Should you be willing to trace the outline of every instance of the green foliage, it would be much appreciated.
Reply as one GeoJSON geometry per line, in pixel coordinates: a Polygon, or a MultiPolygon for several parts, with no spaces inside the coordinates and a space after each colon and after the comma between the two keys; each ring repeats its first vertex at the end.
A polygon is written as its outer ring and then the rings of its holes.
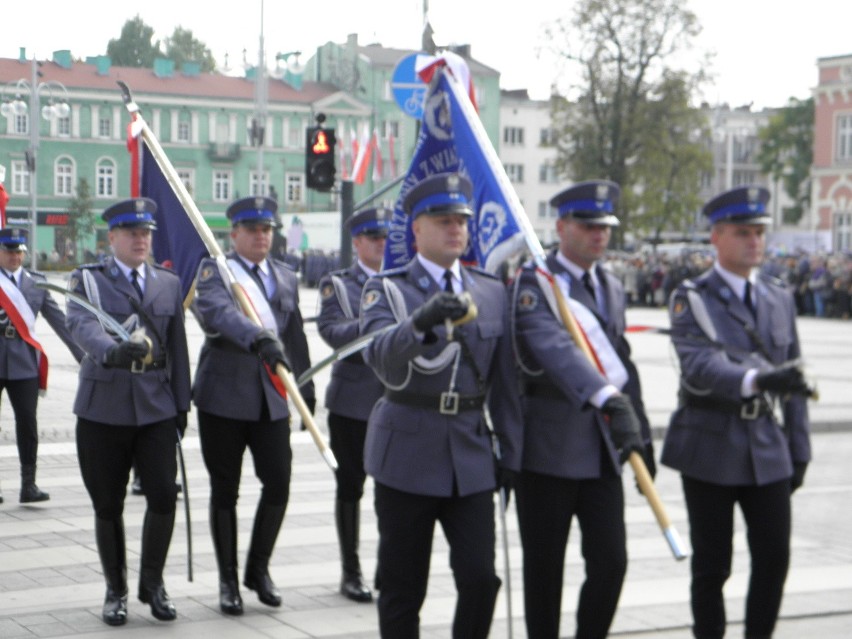
{"type": "Polygon", "coordinates": [[[69,215],[67,229],[67,236],[74,243],[76,255],[81,255],[80,244],[83,239],[94,233],[96,216],[93,210],[93,200],[88,183],[85,178],[80,178],[77,183],[75,196],[70,200],[67,208],[69,215]]]}
{"type": "Polygon", "coordinates": [[[153,28],[145,24],[138,14],[135,18],[127,21],[124,25],[119,39],[110,39],[107,48],[107,53],[114,65],[131,67],[148,68],[153,66],[155,58],[163,56],[159,46],[159,41],[152,42],[154,32],[153,28]]]}
{"type": "Polygon", "coordinates": [[[758,159],[763,171],[770,174],[776,180],[781,180],[786,194],[794,201],[794,206],[784,210],[784,223],[796,224],[810,205],[810,169],[813,159],[814,125],[815,121],[814,102],[812,98],[801,100],[790,98],[786,107],[781,108],[758,133],[761,144],[758,159]]]}
{"type": "Polygon", "coordinates": [[[194,37],[192,30],[177,26],[172,35],[164,39],[165,55],[180,67],[185,62],[190,61],[199,62],[202,72],[211,72],[216,70],[215,60],[209,48],[202,42],[194,37]]]}
{"type": "MultiPolygon", "coordinates": [[[[620,210],[622,221],[619,233],[631,228],[635,207],[646,204],[650,197],[660,198],[665,190],[654,184],[642,184],[642,180],[661,175],[642,169],[653,165],[665,175],[666,171],[658,166],[664,155],[657,138],[664,133],[662,119],[677,114],[676,122],[682,131],[679,141],[684,142],[694,129],[687,116],[689,91],[704,79],[703,70],[688,75],[677,72],[672,66],[701,30],[696,17],[677,0],[581,0],[571,21],[558,21],[548,34],[554,51],[570,64],[579,67],[584,81],[573,89],[577,99],[555,98],[552,102],[553,125],[559,137],[557,169],[574,179],[607,178],[620,184],[624,195],[620,210]],[[672,77],[680,78],[685,92],[674,92],[672,77]],[[633,191],[645,193],[645,198],[632,198],[633,191]],[[665,104],[670,99],[677,101],[672,105],[665,104]]],[[[678,202],[686,203],[688,193],[684,192],[678,202]]],[[[698,180],[691,188],[698,191],[698,180]]]]}

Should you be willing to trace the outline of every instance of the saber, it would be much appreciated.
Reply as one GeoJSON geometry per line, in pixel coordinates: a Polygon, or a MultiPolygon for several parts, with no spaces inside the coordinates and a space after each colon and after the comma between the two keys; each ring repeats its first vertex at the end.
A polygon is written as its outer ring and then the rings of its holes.
{"type": "Polygon", "coordinates": [[[182,490],[184,497],[184,504],[185,516],[187,524],[186,528],[187,538],[187,561],[188,581],[193,582],[193,562],[192,539],[190,509],[190,501],[184,456],[182,449],[182,436],[179,429],[177,429],[177,435],[176,448],[181,479],[182,490]]]}
{"type": "Polygon", "coordinates": [[[93,305],[85,298],[76,293],[58,285],[48,282],[39,281],[34,284],[38,288],[53,291],[63,295],[70,300],[97,316],[101,323],[116,335],[122,341],[131,341],[131,334],[116,320],[101,309],[93,305]]]}
{"type": "MultiPolygon", "coordinates": [[[[194,201],[149,126],[140,113],[138,105],[133,101],[129,87],[122,81],[117,81],[122,93],[122,99],[133,120],[132,127],[136,128],[162,170],[169,184],[181,203],[192,224],[211,256],[220,267],[220,272],[226,274],[231,292],[246,317],[261,328],[262,323],[249,298],[238,282],[228,266],[224,252],[219,245],[194,201]]],[[[278,363],[273,371],[282,382],[301,417],[304,427],[308,430],[321,454],[331,469],[336,470],[338,465],[333,453],[323,438],[317,427],[312,415],[292,375],[282,364],[278,363]]]]}
{"type": "MultiPolygon", "coordinates": [[[[448,73],[448,84],[454,95],[485,155],[494,176],[523,234],[527,248],[537,268],[547,276],[558,304],[563,323],[574,341],[584,354],[595,365],[595,360],[590,348],[566,302],[559,286],[546,264],[546,256],[543,248],[503,167],[466,92],[452,73],[448,73]]],[[[640,489],[647,499],[668,544],[675,558],[680,561],[687,556],[676,530],[672,525],[641,455],[633,450],[628,458],[640,489]]]]}

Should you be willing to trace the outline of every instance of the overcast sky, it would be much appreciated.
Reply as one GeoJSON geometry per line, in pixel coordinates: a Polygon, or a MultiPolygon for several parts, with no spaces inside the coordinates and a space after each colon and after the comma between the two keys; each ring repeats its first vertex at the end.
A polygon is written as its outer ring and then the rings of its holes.
{"type": "MultiPolygon", "coordinates": [[[[704,26],[698,44],[701,50],[715,52],[715,84],[707,87],[705,98],[709,103],[752,104],[755,109],[784,105],[789,97],[807,98],[817,79],[816,58],[852,54],[852,4],[837,0],[770,2],[766,0],[685,0],[704,26]]],[[[145,0],[137,4],[112,0],[24,0],[6,8],[6,19],[0,44],[0,57],[18,57],[19,46],[45,60],[57,49],[70,49],[75,58],[103,54],[110,39],[119,37],[123,24],[138,13],[159,40],[171,34],[175,26],[187,28],[210,47],[221,67],[226,52],[230,54],[230,66],[241,64],[244,48],[251,64],[257,60],[261,18],[261,0],[242,0],[232,3],[189,0],[145,0]]],[[[485,4],[482,0],[428,0],[429,16],[437,44],[469,43],[475,59],[501,72],[502,89],[527,88],[533,98],[546,99],[558,68],[554,60],[537,54],[543,43],[543,30],[548,22],[570,15],[576,1],[526,0],[485,4]]],[[[395,48],[419,49],[422,28],[424,0],[322,0],[311,2],[264,0],[263,25],[268,60],[277,53],[300,50],[310,55],[326,41],[344,42],[349,33],[358,33],[361,44],[376,42],[395,48]]]]}

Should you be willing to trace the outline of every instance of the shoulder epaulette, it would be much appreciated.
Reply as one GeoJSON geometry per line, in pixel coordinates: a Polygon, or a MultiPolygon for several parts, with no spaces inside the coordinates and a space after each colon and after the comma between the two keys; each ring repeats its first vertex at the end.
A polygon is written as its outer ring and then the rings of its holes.
{"type": "Polygon", "coordinates": [[[464,266],[468,270],[487,277],[493,279],[501,279],[496,275],[478,266],[464,266]]]}
{"type": "Polygon", "coordinates": [[[28,272],[30,276],[39,278],[44,279],[46,280],[47,278],[46,274],[42,272],[33,270],[27,269],[27,273],[28,272]]]}
{"type": "Polygon", "coordinates": [[[98,262],[94,263],[89,263],[80,265],[76,268],[81,269],[90,270],[102,270],[104,265],[103,263],[98,262]]]}
{"type": "Polygon", "coordinates": [[[153,263],[149,265],[153,267],[153,268],[171,273],[176,274],[177,274],[175,270],[172,268],[163,265],[158,263],[153,263]]]}
{"type": "Polygon", "coordinates": [[[407,267],[403,266],[404,267],[399,267],[382,271],[376,274],[379,277],[394,277],[403,276],[407,274],[407,267]]]}
{"type": "Polygon", "coordinates": [[[766,274],[761,274],[759,277],[769,284],[776,286],[780,288],[787,288],[788,284],[787,282],[775,276],[770,275],[766,274]]]}

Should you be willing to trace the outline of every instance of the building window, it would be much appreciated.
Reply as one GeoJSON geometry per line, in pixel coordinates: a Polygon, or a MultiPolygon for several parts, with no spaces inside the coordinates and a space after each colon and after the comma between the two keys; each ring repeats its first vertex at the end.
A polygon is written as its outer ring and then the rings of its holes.
{"type": "Polygon", "coordinates": [[[188,192],[192,195],[194,192],[194,171],[191,169],[181,168],[177,168],[176,171],[179,178],[186,188],[188,192]]]}
{"type": "Polygon", "coordinates": [[[253,196],[266,196],[269,179],[269,173],[264,171],[260,177],[257,171],[252,171],[250,174],[249,193],[253,196]]]}
{"type": "Polygon", "coordinates": [[[177,130],[177,141],[187,143],[189,143],[191,139],[191,122],[187,119],[182,119],[178,121],[177,130]]]}
{"type": "Polygon", "coordinates": [[[520,164],[506,164],[505,167],[506,172],[511,182],[520,184],[524,182],[524,165],[520,164]]]}
{"type": "Polygon", "coordinates": [[[305,177],[303,173],[289,173],[285,175],[285,202],[292,204],[299,204],[304,202],[305,177]]]}
{"type": "Polygon", "coordinates": [[[503,134],[503,143],[510,146],[522,146],[524,143],[524,129],[519,127],[505,127],[503,134]]]}
{"type": "Polygon", "coordinates": [[[27,169],[26,162],[22,160],[16,160],[11,163],[11,167],[12,183],[11,181],[12,194],[19,195],[28,195],[30,192],[30,174],[27,169]]]}
{"type": "Polygon", "coordinates": [[[74,165],[72,160],[67,157],[61,157],[56,160],[54,167],[54,194],[57,196],[73,196],[74,181],[74,165]]]}
{"type": "Polygon", "coordinates": [[[111,136],[112,124],[111,118],[107,115],[100,115],[98,122],[98,137],[103,138],[108,138],[111,136]]]}
{"type": "Polygon", "coordinates": [[[837,127],[836,160],[852,160],[852,115],[845,115],[837,117],[837,127]]]}
{"type": "Polygon", "coordinates": [[[849,251],[852,247],[852,213],[846,212],[844,213],[839,213],[835,215],[835,232],[834,251],[849,251]]]}
{"type": "Polygon", "coordinates": [[[232,173],[231,171],[227,171],[215,170],[213,176],[213,200],[219,202],[226,202],[231,199],[232,173]]]}
{"type": "Polygon", "coordinates": [[[546,163],[539,166],[539,182],[543,184],[552,184],[557,182],[557,176],[556,167],[550,163],[546,163]]]}
{"type": "Polygon", "coordinates": [[[538,201],[538,217],[541,219],[546,219],[548,216],[550,208],[548,202],[544,201],[538,201]]]}
{"type": "Polygon", "coordinates": [[[15,135],[29,135],[29,113],[24,113],[22,114],[15,114],[13,117],[13,126],[12,130],[15,135]]]}
{"type": "Polygon", "coordinates": [[[70,116],[59,118],[57,119],[56,123],[57,129],[56,127],[57,136],[62,137],[70,137],[71,133],[71,120],[70,116]]]}
{"type": "Polygon", "coordinates": [[[547,147],[551,146],[555,146],[557,139],[556,131],[552,128],[545,128],[540,130],[540,145],[547,147]]]}
{"type": "Polygon", "coordinates": [[[756,184],[758,179],[757,173],[755,171],[741,170],[734,170],[732,178],[734,188],[735,187],[744,186],[756,184]]]}
{"type": "Polygon", "coordinates": [[[116,170],[115,163],[111,160],[100,160],[96,166],[96,197],[103,198],[115,197],[116,193],[115,183],[116,175],[116,170]]]}
{"type": "Polygon", "coordinates": [[[384,120],[381,124],[382,139],[394,138],[397,139],[399,138],[399,126],[400,124],[398,120],[384,120]]]}

